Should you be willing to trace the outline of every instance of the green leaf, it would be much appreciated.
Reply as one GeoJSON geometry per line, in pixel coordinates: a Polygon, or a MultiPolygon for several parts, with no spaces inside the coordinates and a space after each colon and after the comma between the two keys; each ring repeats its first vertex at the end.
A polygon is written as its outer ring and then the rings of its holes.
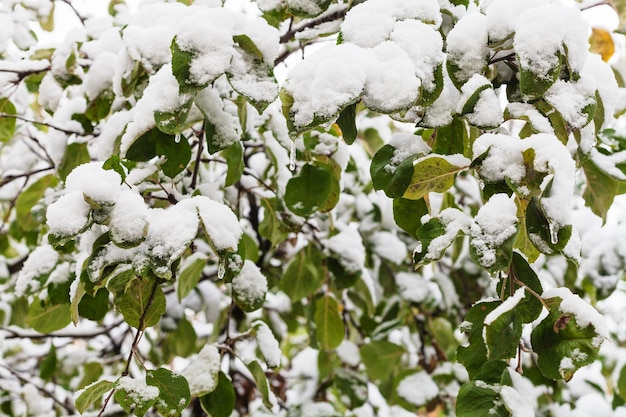
{"type": "Polygon", "coordinates": [[[286,187],[284,201],[288,208],[295,214],[306,218],[321,208],[327,200],[331,190],[332,175],[326,169],[309,164],[305,164],[302,168],[299,174],[289,180],[286,187]]]}
{"type": "Polygon", "coordinates": [[[44,356],[39,365],[39,375],[43,380],[48,381],[55,375],[58,362],[56,352],[56,347],[51,342],[50,349],[47,355],[44,356]]]}
{"type": "MultiPolygon", "coordinates": [[[[505,295],[504,299],[508,298],[511,292],[510,285],[512,279],[517,279],[527,288],[525,297],[519,303],[516,308],[516,312],[520,315],[524,323],[530,323],[538,318],[544,306],[538,298],[539,295],[543,293],[543,288],[537,275],[526,259],[519,253],[513,252],[512,260],[509,272],[509,277],[502,279],[498,285],[498,292],[505,295]],[[528,288],[534,292],[535,294],[531,293],[528,288]],[[504,290],[500,287],[504,285],[504,290]]],[[[519,285],[515,284],[514,289],[519,285]]]]}
{"type": "Polygon", "coordinates": [[[15,206],[17,222],[24,231],[30,231],[40,229],[40,223],[32,211],[33,207],[42,199],[47,189],[57,186],[57,177],[51,174],[39,179],[28,187],[26,190],[18,195],[15,206]]]}
{"type": "Polygon", "coordinates": [[[367,374],[370,379],[380,381],[386,381],[395,373],[400,370],[402,356],[406,353],[403,347],[385,340],[379,340],[365,344],[360,347],[360,353],[361,359],[366,368],[367,374]]]}
{"type": "Polygon", "coordinates": [[[207,257],[203,256],[198,256],[185,267],[180,273],[177,279],[177,290],[178,300],[181,301],[196,287],[202,275],[202,272],[207,263],[207,257]]]}
{"type": "Polygon", "coordinates": [[[270,400],[269,394],[270,394],[269,386],[266,375],[258,361],[254,360],[246,364],[247,368],[251,373],[256,383],[257,388],[260,392],[264,406],[271,410],[273,405],[270,400]]]}
{"type": "Polygon", "coordinates": [[[263,218],[259,225],[259,232],[261,236],[269,240],[273,247],[284,241],[287,237],[289,231],[286,227],[286,225],[278,215],[278,200],[274,198],[261,198],[261,205],[263,209],[263,218]]]}
{"type": "Polygon", "coordinates": [[[260,61],[263,61],[263,54],[256,45],[251,39],[251,38],[244,34],[243,34],[233,36],[233,41],[241,47],[245,51],[253,56],[260,61]]]}
{"type": "Polygon", "coordinates": [[[337,123],[342,132],[342,136],[345,142],[349,145],[353,143],[357,137],[358,131],[356,125],[356,109],[357,103],[353,103],[342,110],[338,119],[337,118],[337,123]]]}
{"type": "Polygon", "coordinates": [[[223,372],[219,372],[218,383],[214,391],[199,398],[200,404],[203,410],[211,417],[229,417],[233,411],[236,403],[236,394],[232,382],[223,372]]]}
{"type": "Polygon", "coordinates": [[[488,358],[492,360],[495,359],[508,359],[516,356],[522,333],[522,320],[515,307],[514,308],[504,312],[490,323],[485,325],[484,337],[487,349],[488,358]]]}
{"type": "Polygon", "coordinates": [[[103,372],[103,366],[98,362],[88,362],[83,365],[82,377],[79,382],[77,386],[78,389],[81,389],[95,382],[102,376],[103,372]]]}
{"type": "Polygon", "coordinates": [[[283,276],[281,284],[281,289],[294,301],[299,300],[312,294],[320,288],[325,277],[325,273],[323,267],[323,256],[320,250],[314,243],[311,243],[299,251],[293,258],[287,267],[283,276]]]}
{"type": "Polygon", "coordinates": [[[179,86],[179,90],[181,94],[194,93],[206,87],[212,80],[207,80],[207,82],[203,84],[198,84],[194,82],[190,72],[192,62],[197,55],[191,51],[185,51],[181,49],[177,42],[177,37],[175,36],[172,40],[170,47],[172,58],[171,64],[172,66],[172,73],[178,82],[179,86]]]}
{"type": "Polygon", "coordinates": [[[549,254],[556,252],[561,253],[571,236],[573,226],[569,225],[557,228],[556,224],[551,224],[544,212],[537,198],[533,198],[528,205],[526,212],[526,227],[528,235],[539,251],[549,254]]]}
{"type": "MultiPolygon", "coordinates": [[[[13,138],[15,132],[16,124],[16,118],[8,116],[0,116],[0,142],[5,143],[9,141],[13,138]]],[[[0,98],[0,114],[7,115],[17,115],[16,109],[12,102],[7,98],[0,98]]]]}
{"type": "Polygon", "coordinates": [[[456,415],[459,417],[510,417],[511,413],[507,409],[499,394],[496,391],[496,387],[477,381],[472,381],[463,385],[458,393],[456,405],[456,415]]]}
{"type": "Polygon", "coordinates": [[[537,355],[537,364],[543,375],[547,378],[555,380],[563,379],[569,381],[577,369],[593,362],[597,356],[600,347],[598,335],[594,326],[590,324],[583,328],[578,327],[575,316],[569,313],[565,313],[560,310],[561,300],[560,296],[544,300],[549,307],[549,313],[532,332],[531,339],[533,350],[537,355]]]}
{"type": "Polygon", "coordinates": [[[123,294],[115,297],[115,303],[116,307],[123,315],[126,322],[133,327],[143,330],[158,323],[161,317],[165,312],[165,296],[162,289],[154,280],[143,278],[138,278],[131,281],[123,294]]]}
{"type": "Polygon", "coordinates": [[[197,352],[197,342],[198,340],[196,332],[192,324],[187,319],[183,317],[178,322],[175,330],[167,336],[167,341],[170,342],[173,349],[173,353],[177,356],[182,357],[187,357],[197,352]]]}
{"type": "Polygon", "coordinates": [[[468,335],[469,343],[467,346],[459,346],[457,350],[457,360],[464,365],[468,372],[470,379],[474,379],[479,372],[484,363],[488,361],[487,354],[488,354],[483,335],[484,321],[487,315],[497,307],[500,303],[498,301],[482,302],[474,304],[465,317],[463,326],[461,330],[468,335]]]}
{"type": "Polygon", "coordinates": [[[180,134],[178,137],[166,136],[161,136],[159,141],[156,144],[156,152],[158,156],[163,156],[167,159],[161,166],[162,172],[170,178],[174,178],[186,168],[191,159],[192,153],[190,145],[186,137],[180,134]]]}
{"type": "Polygon", "coordinates": [[[463,120],[459,118],[454,118],[450,124],[440,127],[435,130],[435,140],[432,151],[435,154],[447,155],[460,154],[467,156],[470,151],[467,139],[468,137],[465,124],[463,120]]]}
{"type": "Polygon", "coordinates": [[[390,164],[394,154],[395,150],[393,146],[386,144],[377,151],[371,162],[370,169],[370,173],[373,185],[375,190],[384,190],[388,189],[393,178],[393,174],[389,168],[387,168],[390,164]]]}
{"type": "Polygon", "coordinates": [[[238,141],[222,151],[222,154],[226,160],[227,166],[227,171],[225,181],[225,186],[227,187],[235,184],[241,178],[245,167],[243,155],[243,145],[238,141]]]}
{"type": "MultiPolygon", "coordinates": [[[[535,100],[541,97],[557,80],[561,71],[563,57],[560,52],[557,52],[558,62],[556,66],[550,69],[544,77],[540,77],[535,74],[532,66],[528,68],[520,64],[520,89],[525,101],[535,100]]],[[[520,58],[518,56],[518,62],[521,62],[520,58]]]]}
{"type": "Polygon", "coordinates": [[[78,412],[83,413],[93,404],[98,403],[102,400],[102,396],[110,391],[114,388],[115,382],[105,380],[101,380],[89,386],[76,398],[75,405],[78,412]]]}
{"type": "Polygon", "coordinates": [[[605,223],[608,211],[612,205],[615,197],[618,193],[619,183],[616,179],[610,176],[595,164],[592,159],[587,159],[582,165],[583,170],[586,180],[586,185],[583,193],[583,197],[586,206],[590,207],[592,211],[603,219],[605,223]]]}
{"type": "Polygon", "coordinates": [[[114,395],[115,401],[129,414],[133,414],[138,417],[143,417],[154,405],[159,397],[151,397],[143,395],[135,390],[116,387],[116,391],[114,395]]]}
{"type": "Polygon", "coordinates": [[[124,182],[126,178],[126,172],[122,164],[119,156],[114,154],[110,156],[107,160],[103,162],[102,168],[106,170],[111,170],[118,173],[124,182]]]}
{"type": "Polygon", "coordinates": [[[620,396],[624,399],[626,396],[626,365],[621,368],[618,378],[617,383],[617,390],[620,396]]]}
{"type": "Polygon", "coordinates": [[[483,84],[477,88],[467,100],[464,104],[461,113],[463,115],[473,112],[476,105],[480,97],[480,93],[485,90],[490,88],[489,84],[483,84]]]}
{"type": "Polygon", "coordinates": [[[146,375],[146,384],[158,387],[160,393],[158,400],[155,404],[155,408],[161,413],[166,416],[179,416],[182,412],[190,403],[190,392],[188,382],[183,376],[176,374],[164,368],[158,368],[160,369],[148,371],[146,375]]]}
{"type": "Polygon", "coordinates": [[[395,223],[406,232],[413,237],[417,238],[417,231],[421,224],[421,218],[429,212],[428,205],[424,199],[415,200],[411,200],[403,198],[397,198],[393,200],[393,212],[395,223]]]}
{"type": "Polygon", "coordinates": [[[102,320],[109,310],[109,291],[104,288],[100,288],[94,296],[87,293],[83,296],[78,305],[78,312],[81,317],[96,321],[102,320]]]}
{"type": "Polygon", "coordinates": [[[443,158],[435,156],[429,156],[420,160],[413,164],[413,175],[407,189],[402,197],[413,200],[419,200],[431,192],[436,192],[441,193],[447,190],[453,185],[455,176],[459,172],[468,167],[460,167],[452,164],[447,160],[443,158]]]}
{"type": "Polygon", "coordinates": [[[139,162],[146,162],[157,156],[163,156],[167,159],[161,166],[163,173],[169,177],[173,178],[185,169],[191,158],[191,148],[187,139],[183,136],[178,137],[161,132],[158,128],[154,128],[143,134],[132,143],[126,153],[126,159],[139,162]]]}
{"type": "Polygon", "coordinates": [[[56,304],[51,304],[45,301],[36,298],[29,306],[26,320],[27,324],[40,333],[49,333],[64,328],[71,322],[70,307],[70,303],[56,304]]]}
{"type": "Polygon", "coordinates": [[[315,313],[314,320],[316,328],[316,338],[321,348],[325,350],[331,350],[337,347],[344,339],[345,329],[344,324],[339,311],[339,306],[335,298],[329,295],[325,295],[318,300],[315,305],[315,313]]]}
{"type": "Polygon", "coordinates": [[[172,135],[180,134],[184,129],[188,127],[186,123],[189,112],[192,106],[194,97],[191,95],[186,97],[180,97],[187,99],[180,106],[172,110],[165,111],[155,110],[154,115],[155,123],[158,129],[164,133],[172,135]]]}

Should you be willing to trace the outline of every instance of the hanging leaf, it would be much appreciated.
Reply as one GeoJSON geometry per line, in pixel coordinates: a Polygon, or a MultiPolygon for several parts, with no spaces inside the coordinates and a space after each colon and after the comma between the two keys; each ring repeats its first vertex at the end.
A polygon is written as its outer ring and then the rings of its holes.
{"type": "Polygon", "coordinates": [[[51,174],[38,179],[37,181],[33,183],[23,192],[18,196],[15,205],[17,221],[21,228],[25,231],[37,230],[40,226],[40,222],[36,217],[32,211],[35,206],[39,203],[48,189],[56,186],[58,181],[56,177],[51,174]]]}
{"type": "Polygon", "coordinates": [[[93,404],[99,404],[102,399],[103,395],[111,391],[115,387],[115,382],[105,380],[101,380],[85,388],[77,397],[75,402],[76,408],[78,412],[83,413],[93,404]]]}
{"type": "Polygon", "coordinates": [[[162,289],[157,283],[150,279],[142,278],[136,278],[126,287],[125,292],[120,295],[115,297],[115,303],[116,307],[123,315],[125,320],[129,325],[138,329],[143,330],[158,323],[161,317],[165,312],[165,296],[162,289]]]}
{"type": "Polygon", "coordinates": [[[357,137],[356,116],[356,109],[357,103],[353,103],[342,110],[338,119],[337,118],[337,123],[342,132],[342,136],[345,142],[349,145],[353,143],[357,137]]]}
{"type": "Polygon", "coordinates": [[[269,386],[266,375],[258,361],[254,360],[246,364],[247,368],[251,373],[256,383],[257,388],[261,395],[264,404],[268,409],[272,410],[272,403],[270,400],[270,393],[269,386]]]}
{"type": "Polygon", "coordinates": [[[331,186],[332,176],[326,169],[309,164],[305,164],[302,168],[299,174],[293,177],[288,181],[285,192],[285,202],[288,208],[295,214],[306,218],[318,210],[324,205],[331,191],[331,186]]]}
{"type": "Polygon", "coordinates": [[[207,258],[203,255],[198,255],[192,260],[188,257],[189,262],[185,268],[180,273],[177,279],[177,292],[178,300],[181,301],[195,288],[201,278],[203,269],[207,263],[207,258]]]}
{"type": "Polygon", "coordinates": [[[225,181],[225,186],[227,187],[235,184],[241,177],[244,171],[245,165],[243,155],[243,145],[238,141],[231,145],[221,152],[226,160],[227,166],[227,171],[225,181]]]}
{"type": "Polygon", "coordinates": [[[481,302],[474,304],[465,317],[464,322],[464,326],[460,329],[468,335],[469,343],[467,346],[459,346],[457,350],[457,360],[464,365],[468,372],[471,380],[477,375],[483,365],[488,359],[488,351],[483,336],[484,322],[487,315],[499,306],[499,301],[492,301],[490,302],[481,302]]]}
{"type": "Polygon", "coordinates": [[[58,168],[58,173],[61,180],[64,181],[71,171],[79,165],[90,162],[90,157],[86,141],[82,143],[74,143],[70,144],[66,147],[65,154],[58,168]]]}
{"type": "Polygon", "coordinates": [[[323,256],[317,245],[311,243],[297,253],[287,267],[282,278],[281,289],[293,300],[299,300],[312,294],[319,289],[322,284],[325,277],[323,266],[323,256]]]}
{"type": "Polygon", "coordinates": [[[325,350],[330,350],[336,348],[343,341],[345,331],[344,324],[339,311],[339,306],[335,298],[329,295],[325,295],[318,300],[315,305],[315,315],[314,320],[316,328],[316,334],[317,340],[321,348],[325,350]]]}
{"type": "Polygon", "coordinates": [[[236,400],[236,394],[232,382],[223,372],[219,372],[218,383],[214,391],[199,398],[202,409],[211,417],[229,417],[235,408],[236,400]]]}
{"type": "Polygon", "coordinates": [[[26,318],[26,323],[39,333],[48,333],[62,329],[71,323],[70,307],[69,303],[54,304],[46,300],[41,300],[37,298],[29,305],[28,314],[26,318]]]}
{"type": "Polygon", "coordinates": [[[429,212],[428,205],[424,199],[415,200],[411,200],[403,198],[397,198],[393,200],[393,212],[395,223],[406,232],[413,237],[417,238],[417,231],[421,224],[421,218],[429,212]]]}

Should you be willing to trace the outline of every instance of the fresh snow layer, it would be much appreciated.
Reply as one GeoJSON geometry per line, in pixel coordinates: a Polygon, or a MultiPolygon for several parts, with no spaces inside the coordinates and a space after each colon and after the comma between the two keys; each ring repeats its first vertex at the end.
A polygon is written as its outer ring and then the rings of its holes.
{"type": "Polygon", "coordinates": [[[475,222],[471,228],[471,245],[475,249],[481,265],[486,267],[490,267],[494,265],[496,261],[496,249],[517,233],[517,206],[513,198],[505,194],[494,194],[484,206],[480,208],[474,220],[475,222]]]}
{"type": "Polygon", "coordinates": [[[18,275],[15,287],[15,291],[18,296],[23,296],[29,291],[38,291],[43,283],[35,279],[41,276],[50,274],[59,260],[59,254],[49,245],[42,245],[33,250],[24,263],[18,275]]]}
{"type": "Polygon", "coordinates": [[[365,250],[361,236],[356,227],[338,224],[337,227],[341,232],[324,241],[325,246],[327,251],[337,255],[339,261],[348,273],[356,273],[360,271],[364,268],[365,260],[365,250]]]}
{"type": "Polygon", "coordinates": [[[221,357],[218,348],[214,345],[205,345],[199,353],[196,358],[192,360],[188,367],[184,369],[181,373],[185,378],[189,384],[190,392],[192,396],[201,396],[211,392],[216,388],[218,382],[217,377],[221,364],[221,357]]]}
{"type": "Polygon", "coordinates": [[[232,283],[233,290],[244,303],[252,304],[265,297],[268,289],[267,279],[256,265],[251,260],[246,260],[239,274],[233,278],[232,283]]]}
{"type": "Polygon", "coordinates": [[[272,368],[280,366],[282,354],[279,343],[270,329],[263,321],[258,321],[252,324],[256,331],[256,338],[259,348],[268,367],[272,368]]]}
{"type": "Polygon", "coordinates": [[[577,326],[582,329],[592,325],[596,333],[602,338],[608,338],[609,336],[605,318],[589,304],[581,299],[578,295],[574,294],[567,288],[562,287],[543,291],[542,298],[547,299],[557,297],[562,299],[559,309],[562,313],[574,315],[577,326]]]}

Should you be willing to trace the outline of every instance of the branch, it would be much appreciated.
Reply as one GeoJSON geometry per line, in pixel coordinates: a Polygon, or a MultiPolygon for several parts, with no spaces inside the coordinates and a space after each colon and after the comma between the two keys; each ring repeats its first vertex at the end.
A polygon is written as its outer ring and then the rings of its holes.
{"type": "Polygon", "coordinates": [[[11,118],[27,122],[32,124],[44,126],[68,134],[72,134],[80,136],[84,133],[70,130],[53,125],[45,122],[41,122],[33,120],[17,115],[4,113],[0,113],[0,118],[11,118]]]}
{"type": "Polygon", "coordinates": [[[124,323],[124,320],[120,320],[110,325],[97,331],[89,333],[83,332],[69,333],[71,332],[57,332],[44,334],[36,333],[21,333],[9,328],[0,328],[0,330],[11,333],[4,338],[7,339],[24,339],[37,340],[53,338],[91,339],[92,338],[109,333],[113,329],[124,323]]]}
{"type": "Polygon", "coordinates": [[[60,0],[64,3],[68,5],[80,21],[83,26],[85,25],[85,21],[88,19],[78,12],[78,11],[74,6],[71,1],[72,0],[60,0]]]}
{"type": "Polygon", "coordinates": [[[1,187],[11,182],[20,178],[24,178],[24,177],[28,178],[33,175],[50,170],[54,169],[53,165],[48,167],[38,169],[24,173],[15,175],[8,175],[2,178],[0,178],[0,187],[1,187]]]}
{"type": "Polygon", "coordinates": [[[192,176],[192,180],[190,185],[191,189],[196,189],[197,181],[202,157],[204,141],[204,133],[200,133],[198,141],[198,147],[195,162],[194,168],[192,176]]]}
{"type": "Polygon", "coordinates": [[[325,14],[318,17],[307,21],[298,27],[292,28],[280,37],[280,43],[282,44],[287,43],[293,39],[296,34],[305,30],[319,25],[325,23],[340,19],[342,19],[346,14],[348,10],[348,7],[346,7],[331,13],[325,14]]]}

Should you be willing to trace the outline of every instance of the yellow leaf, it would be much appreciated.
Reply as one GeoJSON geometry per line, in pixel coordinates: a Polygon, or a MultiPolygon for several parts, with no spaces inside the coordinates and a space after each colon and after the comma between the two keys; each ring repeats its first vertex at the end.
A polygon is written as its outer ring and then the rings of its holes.
{"type": "Polygon", "coordinates": [[[591,52],[597,53],[601,55],[603,60],[606,62],[609,60],[614,53],[615,47],[611,34],[607,30],[598,28],[592,28],[592,34],[590,38],[590,48],[591,52]]]}

